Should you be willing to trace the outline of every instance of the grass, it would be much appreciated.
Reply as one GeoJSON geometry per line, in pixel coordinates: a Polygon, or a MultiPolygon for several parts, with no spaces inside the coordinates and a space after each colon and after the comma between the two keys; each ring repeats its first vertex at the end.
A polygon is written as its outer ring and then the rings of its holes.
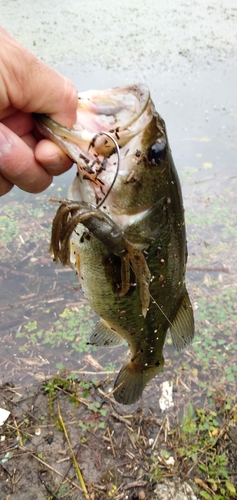
{"type": "MultiPolygon", "coordinates": [[[[43,241],[50,238],[50,223],[53,211],[49,203],[41,204],[36,208],[34,203],[25,203],[21,204],[13,200],[11,203],[1,206],[0,207],[0,242],[2,246],[6,246],[9,244],[18,242],[20,234],[26,243],[29,241],[34,242],[43,241]],[[47,219],[48,221],[48,228],[47,225],[47,219]],[[30,222],[32,219],[32,225],[30,222]]],[[[46,199],[45,195],[42,195],[42,200],[46,199]]]]}
{"type": "Polygon", "coordinates": [[[207,410],[203,408],[194,410],[193,404],[189,405],[188,413],[184,415],[181,425],[182,431],[178,430],[179,437],[183,446],[176,448],[177,455],[184,456],[188,466],[191,466],[196,476],[196,483],[201,487],[200,492],[201,497],[211,500],[223,500],[235,497],[236,493],[236,487],[230,479],[231,473],[235,474],[235,468],[229,459],[224,440],[227,435],[228,430],[236,427],[237,406],[234,402],[234,398],[223,399],[219,393],[218,398],[215,392],[212,396],[210,403],[214,406],[215,410],[207,410]]]}
{"type": "Polygon", "coordinates": [[[25,343],[21,348],[21,353],[29,349],[29,343],[35,344],[39,342],[46,344],[52,349],[57,348],[65,344],[69,345],[69,350],[81,353],[85,353],[96,350],[96,348],[88,345],[89,336],[95,324],[95,315],[88,305],[82,305],[79,307],[65,308],[63,312],[59,314],[57,319],[51,323],[49,328],[46,330],[39,328],[37,321],[31,321],[25,324],[19,333],[17,333],[16,338],[27,339],[25,343]]]}

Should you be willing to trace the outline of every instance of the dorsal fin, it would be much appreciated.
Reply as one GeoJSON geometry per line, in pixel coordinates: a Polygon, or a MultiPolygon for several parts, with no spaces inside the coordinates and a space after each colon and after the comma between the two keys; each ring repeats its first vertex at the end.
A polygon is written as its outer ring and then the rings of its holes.
{"type": "Polygon", "coordinates": [[[108,323],[104,320],[100,319],[96,325],[92,334],[90,338],[90,344],[92,344],[98,346],[107,346],[112,347],[117,346],[122,344],[124,340],[116,331],[112,329],[108,323]]]}
{"type": "Polygon", "coordinates": [[[188,294],[186,290],[183,298],[177,313],[170,327],[170,331],[172,339],[174,345],[177,350],[181,350],[190,344],[194,336],[194,319],[192,306],[188,294]]]}

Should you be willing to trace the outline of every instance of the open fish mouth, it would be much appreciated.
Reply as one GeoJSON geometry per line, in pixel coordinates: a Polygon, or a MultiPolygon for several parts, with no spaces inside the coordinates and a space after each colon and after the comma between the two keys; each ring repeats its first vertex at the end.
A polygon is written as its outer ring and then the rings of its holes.
{"type": "MultiPolygon", "coordinates": [[[[105,91],[95,90],[86,91],[78,94],[77,122],[72,129],[68,129],[55,122],[45,115],[40,115],[34,114],[38,126],[43,134],[55,139],[56,136],[73,144],[76,144],[82,155],[88,152],[92,144],[95,148],[95,134],[100,134],[104,131],[110,133],[117,141],[120,147],[124,145],[144,128],[144,118],[143,114],[146,110],[150,99],[150,93],[148,89],[144,84],[119,87],[105,91]]],[[[108,145],[101,154],[106,153],[104,156],[108,156],[112,153],[108,145]]],[[[98,142],[97,149],[102,141],[98,142]]],[[[89,153],[88,158],[92,157],[89,153]]]]}

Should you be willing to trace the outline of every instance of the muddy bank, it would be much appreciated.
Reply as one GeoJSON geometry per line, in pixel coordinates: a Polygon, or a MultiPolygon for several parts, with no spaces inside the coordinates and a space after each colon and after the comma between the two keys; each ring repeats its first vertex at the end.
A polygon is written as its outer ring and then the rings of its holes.
{"type": "Polygon", "coordinates": [[[110,498],[117,500],[197,500],[198,485],[205,491],[212,493],[211,486],[206,477],[200,478],[195,465],[194,454],[198,454],[200,462],[204,466],[209,449],[215,446],[218,455],[228,451],[230,472],[234,471],[235,455],[237,450],[234,438],[236,431],[236,423],[234,419],[236,405],[226,407],[226,400],[216,397],[215,408],[218,413],[219,425],[214,424],[212,413],[207,411],[206,415],[208,424],[205,431],[202,424],[202,413],[195,421],[190,413],[190,420],[183,421],[184,433],[177,422],[177,406],[164,414],[155,403],[146,409],[140,405],[132,411],[117,404],[106,392],[110,380],[99,383],[90,383],[73,378],[58,377],[47,381],[35,390],[29,389],[24,391],[8,386],[1,392],[1,404],[11,412],[8,420],[1,429],[0,494],[0,500],[12,499],[42,500],[46,498],[73,500],[88,498],[92,500],[106,500],[110,498]],[[193,430],[198,434],[199,444],[196,449],[192,444],[193,430]],[[226,435],[232,435],[232,446],[227,448],[226,435]],[[195,429],[188,431],[188,426],[195,424],[195,429]],[[212,430],[213,440],[207,433],[212,430]]]}

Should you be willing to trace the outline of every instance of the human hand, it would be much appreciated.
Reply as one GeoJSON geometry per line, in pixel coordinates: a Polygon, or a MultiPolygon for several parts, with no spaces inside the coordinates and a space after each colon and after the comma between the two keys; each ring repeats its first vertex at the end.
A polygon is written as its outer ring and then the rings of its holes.
{"type": "Polygon", "coordinates": [[[17,42],[0,26],[0,197],[11,190],[14,184],[25,191],[34,193],[43,191],[49,186],[54,175],[58,175],[70,168],[72,164],[71,160],[62,152],[60,148],[50,141],[42,137],[37,130],[31,112],[50,114],[53,119],[66,126],[71,127],[76,121],[76,112],[78,100],[76,89],[70,81],[62,75],[49,67],[17,42]]]}

